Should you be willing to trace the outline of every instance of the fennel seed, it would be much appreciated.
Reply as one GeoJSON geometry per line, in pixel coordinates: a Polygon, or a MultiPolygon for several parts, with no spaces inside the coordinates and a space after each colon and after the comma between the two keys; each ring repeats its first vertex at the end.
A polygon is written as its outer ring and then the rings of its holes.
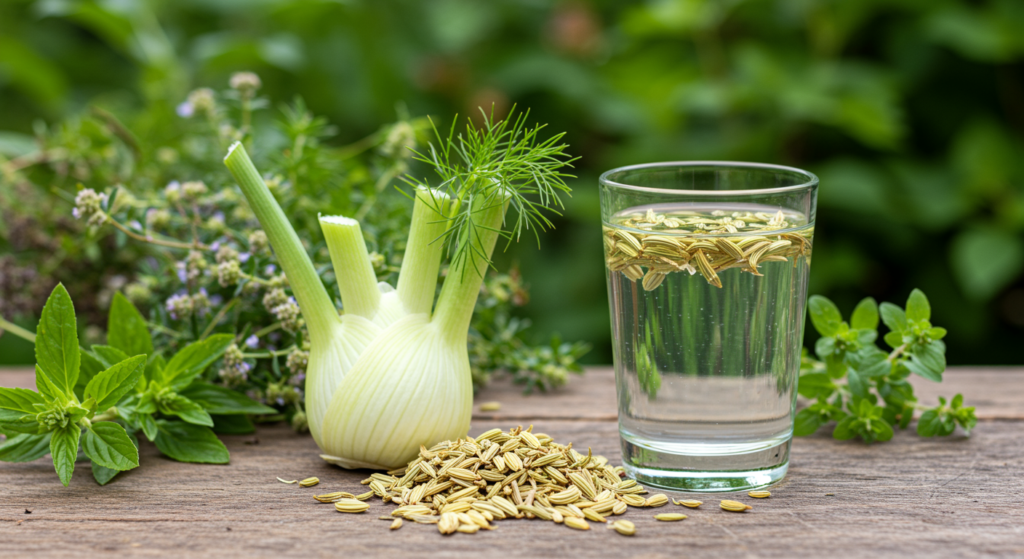
{"type": "Polygon", "coordinates": [[[680,521],[686,519],[688,515],[677,513],[662,513],[654,516],[655,520],[667,522],[680,521]]]}
{"type": "Polygon", "coordinates": [[[700,501],[694,500],[678,500],[680,501],[672,500],[673,504],[683,506],[689,508],[697,508],[704,503],[700,501]]]}
{"type": "Polygon", "coordinates": [[[292,481],[285,480],[279,477],[278,476],[277,480],[283,483],[288,484],[294,484],[298,483],[298,480],[290,480],[292,481]]]}
{"type": "Polygon", "coordinates": [[[302,487],[311,487],[316,485],[320,482],[319,478],[315,477],[312,477],[301,480],[298,484],[302,487]]]}
{"type": "Polygon", "coordinates": [[[722,500],[720,503],[720,507],[724,510],[732,512],[743,512],[747,510],[752,509],[752,507],[743,503],[737,501],[729,500],[722,500]]]}
{"type": "Polygon", "coordinates": [[[402,527],[403,521],[401,518],[395,518],[389,528],[389,530],[396,530],[402,527]]]}
{"type": "Polygon", "coordinates": [[[753,491],[749,491],[748,493],[749,497],[761,499],[771,497],[771,492],[764,490],[755,490],[753,491]]]}
{"type": "Polygon", "coordinates": [[[626,520],[617,520],[610,524],[609,528],[614,530],[620,534],[626,536],[633,536],[636,532],[635,524],[630,521],[626,520]]]}
{"type": "Polygon", "coordinates": [[[658,507],[666,505],[669,501],[668,497],[663,494],[655,494],[646,500],[644,506],[649,507],[658,507]]]}

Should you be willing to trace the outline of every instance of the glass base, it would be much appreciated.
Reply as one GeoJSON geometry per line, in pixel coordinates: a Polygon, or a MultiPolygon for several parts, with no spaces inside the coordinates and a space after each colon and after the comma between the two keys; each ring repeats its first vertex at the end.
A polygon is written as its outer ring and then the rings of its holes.
{"type": "Polygon", "coordinates": [[[697,454],[673,452],[656,445],[642,444],[624,435],[622,439],[623,463],[626,474],[640,483],[667,490],[694,492],[728,492],[743,491],[768,486],[781,480],[787,472],[791,440],[787,439],[780,443],[764,446],[748,452],[731,452],[723,454],[708,453],[707,445],[702,445],[704,452],[697,454]]]}

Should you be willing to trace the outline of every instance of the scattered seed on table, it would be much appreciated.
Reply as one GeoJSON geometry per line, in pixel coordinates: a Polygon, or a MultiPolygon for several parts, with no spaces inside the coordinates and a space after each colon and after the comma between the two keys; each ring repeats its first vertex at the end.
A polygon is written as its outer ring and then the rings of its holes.
{"type": "Polygon", "coordinates": [[[694,500],[673,500],[672,502],[677,505],[683,506],[689,508],[697,508],[704,503],[700,501],[694,500]]]}
{"type": "Polygon", "coordinates": [[[720,503],[720,507],[724,510],[732,512],[743,512],[747,510],[752,509],[752,507],[743,503],[737,501],[729,500],[722,500],[720,503]]]}
{"type": "Polygon", "coordinates": [[[771,497],[771,492],[764,490],[756,490],[754,491],[749,491],[748,493],[749,497],[761,499],[771,497]]]}
{"type": "Polygon", "coordinates": [[[479,408],[481,412],[488,412],[499,411],[501,408],[501,403],[496,401],[486,402],[481,404],[479,408]]]}
{"type": "Polygon", "coordinates": [[[654,516],[655,519],[659,521],[669,522],[685,520],[688,516],[683,514],[677,513],[663,513],[654,516]]]}
{"type": "Polygon", "coordinates": [[[319,484],[320,480],[316,477],[311,477],[302,480],[298,483],[302,487],[311,487],[319,484]]]}
{"type": "Polygon", "coordinates": [[[609,528],[614,530],[620,534],[626,536],[633,536],[636,531],[635,524],[627,520],[617,520],[609,525],[609,528]]]}

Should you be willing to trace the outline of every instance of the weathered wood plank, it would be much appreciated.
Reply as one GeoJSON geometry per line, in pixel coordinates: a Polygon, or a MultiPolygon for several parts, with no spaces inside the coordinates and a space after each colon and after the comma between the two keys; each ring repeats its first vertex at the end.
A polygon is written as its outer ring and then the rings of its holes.
{"type": "MultiPolygon", "coordinates": [[[[433,527],[408,524],[396,533],[387,531],[388,522],[375,519],[392,508],[377,501],[365,515],[343,515],[312,500],[311,495],[336,490],[354,490],[366,472],[348,472],[321,463],[311,438],[295,435],[281,425],[261,429],[257,436],[225,437],[233,456],[230,466],[183,465],[159,457],[151,444],[143,444],[143,467],[99,489],[84,471],[77,471],[70,488],[60,487],[47,461],[0,465],[0,531],[5,555],[43,557],[115,553],[121,556],[307,557],[328,555],[414,557],[442,554],[452,557],[618,556],[625,557],[789,557],[825,553],[845,557],[931,557],[1018,556],[1024,552],[1024,507],[1019,507],[1019,496],[1024,490],[1024,430],[1019,422],[987,422],[969,439],[924,440],[903,432],[889,444],[868,446],[853,442],[842,443],[820,436],[796,440],[790,474],[767,501],[734,496],[755,506],[744,514],[725,513],[716,507],[719,496],[699,496],[706,504],[681,523],[655,523],[650,509],[631,509],[625,517],[637,523],[638,536],[627,539],[597,524],[588,534],[541,521],[501,521],[494,532],[441,537],[433,527]],[[314,475],[322,479],[315,489],[277,483],[275,476],[298,478],[314,475]]],[[[544,420],[537,427],[558,439],[589,447],[618,461],[618,445],[614,422],[544,420]]],[[[474,421],[473,433],[507,423],[474,421]]],[[[658,511],[683,510],[671,505],[658,511]]]]}

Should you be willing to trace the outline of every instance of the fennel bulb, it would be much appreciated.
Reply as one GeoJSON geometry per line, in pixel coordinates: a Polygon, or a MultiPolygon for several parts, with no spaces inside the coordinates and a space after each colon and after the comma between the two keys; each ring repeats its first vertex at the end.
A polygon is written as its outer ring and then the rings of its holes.
{"type": "Polygon", "coordinates": [[[514,238],[525,228],[541,229],[551,224],[539,211],[559,202],[558,191],[569,192],[558,169],[570,162],[562,160],[564,145],[555,143],[562,135],[538,143],[538,128],[526,129],[524,116],[496,123],[485,114],[485,130],[467,129],[467,137],[451,135],[427,156],[417,158],[434,166],[443,180],[443,188],[431,189],[407,180],[416,187],[409,238],[396,289],[385,283],[377,283],[358,221],[340,216],[319,217],[337,279],[344,314],[339,314],[295,232],[239,142],[230,147],[225,160],[266,233],[291,286],[309,330],[310,354],[306,380],[307,419],[313,436],[327,461],[348,468],[391,469],[405,464],[418,453],[420,446],[465,436],[469,428],[472,406],[472,385],[466,338],[479,291],[499,235],[514,238]],[[435,309],[434,298],[439,268],[447,246],[451,264],[435,309]],[[515,207],[518,217],[510,232],[502,232],[508,206],[515,207]],[[523,194],[539,194],[540,203],[527,200],[523,194]]]}

